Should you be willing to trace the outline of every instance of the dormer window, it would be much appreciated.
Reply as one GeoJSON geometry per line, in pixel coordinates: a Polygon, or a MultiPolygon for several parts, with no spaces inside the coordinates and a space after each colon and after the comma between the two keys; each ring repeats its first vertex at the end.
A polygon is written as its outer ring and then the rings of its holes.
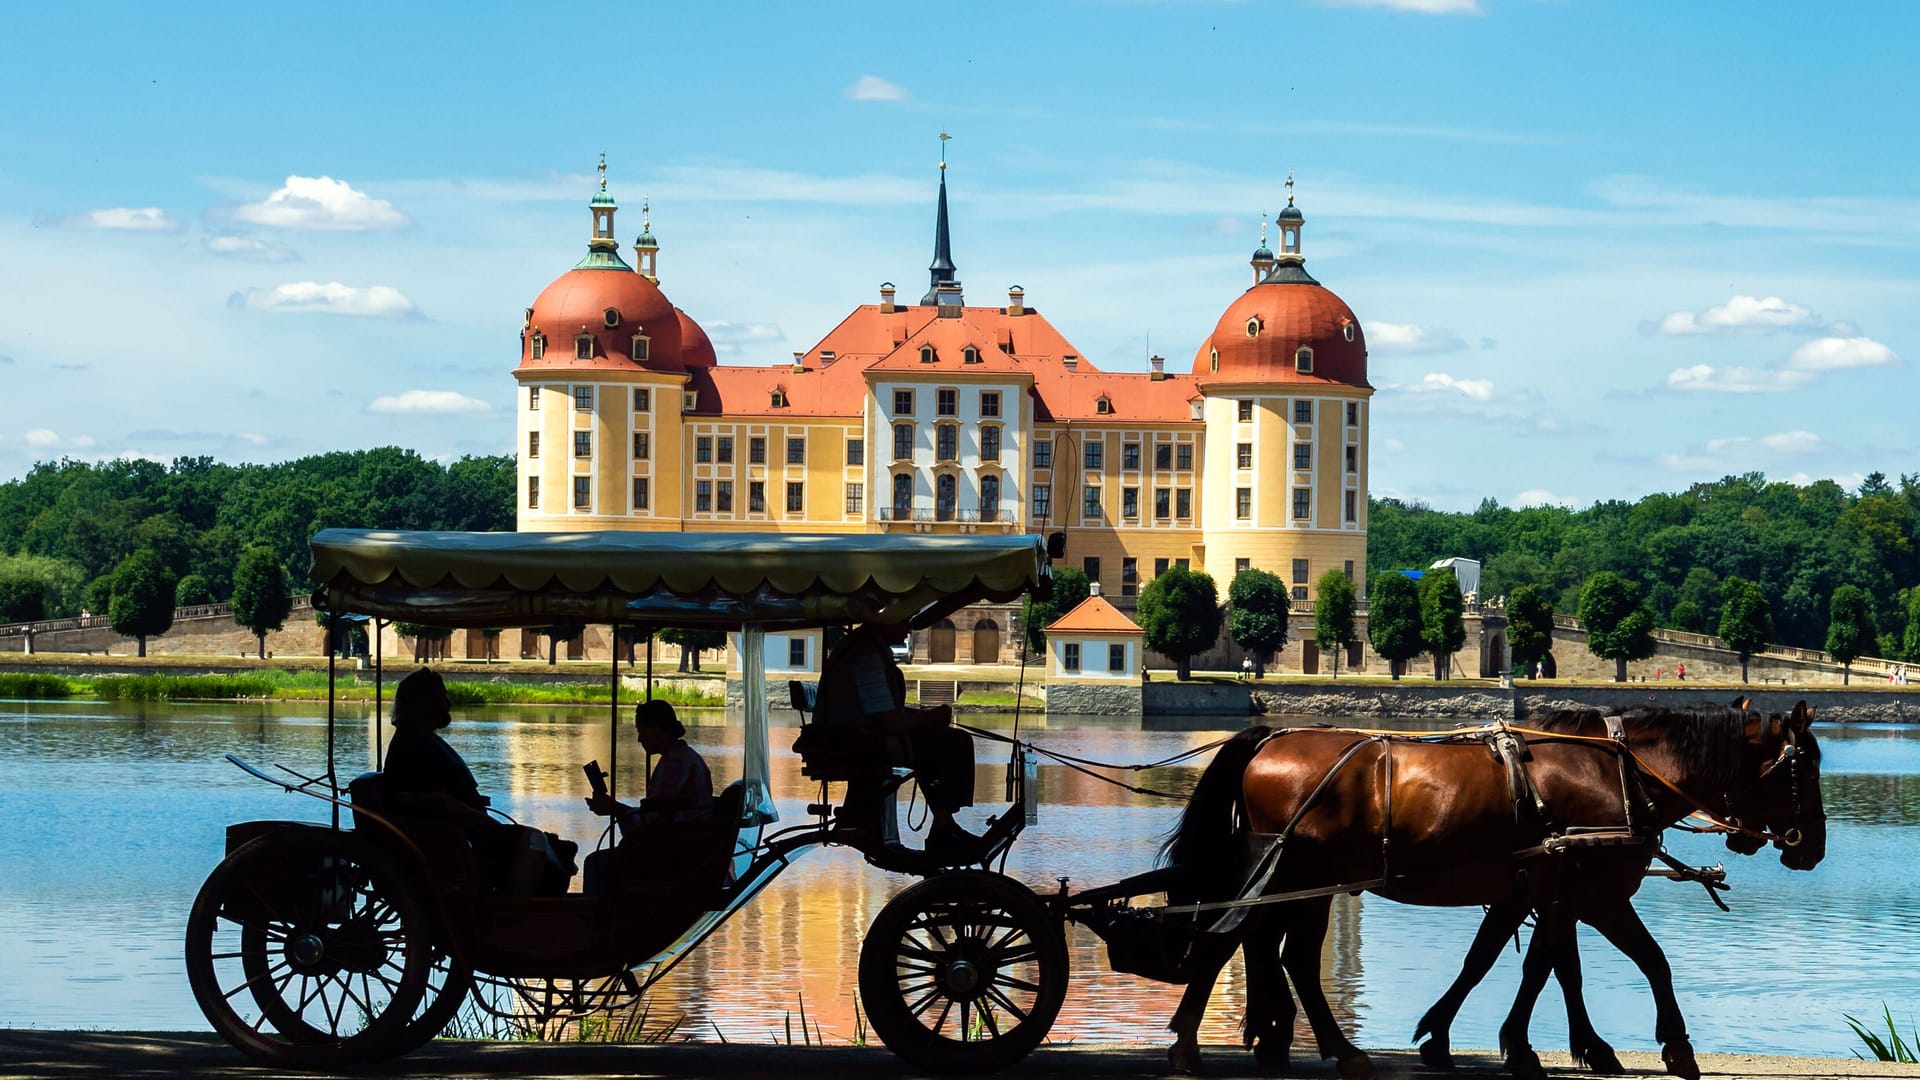
{"type": "Polygon", "coordinates": [[[788,399],[783,389],[777,388],[771,391],[770,398],[770,407],[774,409],[782,409],[788,407],[788,399]]]}
{"type": "Polygon", "coordinates": [[[631,359],[636,362],[644,362],[650,359],[650,337],[636,334],[631,341],[631,359]]]}
{"type": "Polygon", "coordinates": [[[1342,323],[1342,334],[1345,341],[1350,342],[1355,341],[1356,331],[1356,325],[1353,321],[1349,320],[1342,323]]]}
{"type": "Polygon", "coordinates": [[[920,362],[924,364],[929,364],[937,362],[937,354],[933,346],[929,345],[922,345],[919,350],[920,362]]]}
{"type": "Polygon", "coordinates": [[[594,353],[593,347],[594,343],[591,335],[583,333],[576,337],[576,359],[585,360],[593,358],[594,353]]]}
{"type": "Polygon", "coordinates": [[[1300,346],[1296,352],[1296,372],[1301,373],[1313,373],[1313,350],[1306,346],[1300,346]]]}
{"type": "Polygon", "coordinates": [[[1209,354],[1209,367],[1210,373],[1217,373],[1219,370],[1219,353],[1217,348],[1212,348],[1209,354]]]}
{"type": "Polygon", "coordinates": [[[976,347],[970,345],[965,347],[963,354],[963,363],[968,364],[976,364],[981,363],[980,353],[976,347]]]}
{"type": "Polygon", "coordinates": [[[610,307],[605,310],[603,314],[605,325],[609,328],[617,327],[621,321],[620,314],[617,309],[610,307]]]}
{"type": "Polygon", "coordinates": [[[543,333],[536,331],[531,336],[530,355],[531,359],[538,360],[543,358],[546,344],[546,337],[543,333]]]}
{"type": "Polygon", "coordinates": [[[683,397],[683,412],[688,413],[694,412],[697,406],[698,391],[694,390],[685,390],[683,397]]]}
{"type": "Polygon", "coordinates": [[[1249,318],[1245,325],[1245,332],[1247,337],[1252,338],[1257,338],[1264,326],[1262,319],[1257,315],[1249,318]]]}
{"type": "Polygon", "coordinates": [[[1108,415],[1112,413],[1112,404],[1109,398],[1103,395],[1096,400],[1096,413],[1102,415],[1108,415]]]}

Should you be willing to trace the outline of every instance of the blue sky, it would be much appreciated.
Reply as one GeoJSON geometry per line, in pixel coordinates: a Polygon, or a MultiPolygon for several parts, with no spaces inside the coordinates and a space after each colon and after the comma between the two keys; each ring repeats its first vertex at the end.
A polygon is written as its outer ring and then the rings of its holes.
{"type": "Polygon", "coordinates": [[[1583,0],[1247,1],[953,5],[944,16],[858,4],[683,5],[46,5],[9,12],[14,49],[0,72],[0,414],[0,478],[52,457],[201,454],[269,461],[340,447],[401,443],[434,457],[508,452],[520,309],[583,252],[593,167],[604,149],[626,244],[650,195],[663,289],[714,334],[723,362],[771,363],[814,342],[887,279],[916,295],[929,257],[938,132],[949,130],[955,258],[972,303],[999,303],[1012,283],[1103,368],[1144,370],[1150,350],[1181,371],[1250,276],[1245,260],[1295,172],[1309,269],[1352,306],[1368,331],[1375,396],[1373,491],[1445,507],[1634,497],[1750,469],[1789,479],[1920,471],[1910,365],[1920,354],[1920,167],[1909,46],[1920,37],[1920,7],[1906,4],[1636,3],[1583,0]]]}

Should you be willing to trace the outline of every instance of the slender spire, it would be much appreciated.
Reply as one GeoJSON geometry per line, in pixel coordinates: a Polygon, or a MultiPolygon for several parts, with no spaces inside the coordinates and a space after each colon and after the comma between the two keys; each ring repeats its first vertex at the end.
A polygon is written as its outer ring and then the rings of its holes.
{"type": "Polygon", "coordinates": [[[598,166],[599,186],[588,202],[593,226],[586,256],[576,265],[576,269],[631,269],[618,254],[618,245],[614,232],[614,219],[618,204],[606,187],[606,156],[603,150],[598,166]]]}
{"type": "Polygon", "coordinates": [[[957,304],[959,283],[955,277],[956,269],[951,256],[947,194],[945,180],[947,165],[945,157],[945,144],[952,137],[943,131],[939,136],[941,143],[940,177],[937,207],[935,249],[930,269],[930,289],[921,302],[924,307],[938,304],[942,286],[949,286],[957,304]]]}

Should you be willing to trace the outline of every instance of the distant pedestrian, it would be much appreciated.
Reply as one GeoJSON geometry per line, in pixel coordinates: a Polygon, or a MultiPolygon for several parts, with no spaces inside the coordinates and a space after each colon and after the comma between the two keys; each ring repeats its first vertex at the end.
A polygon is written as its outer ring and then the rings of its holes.
{"type": "Polygon", "coordinates": [[[1544,670],[1543,662],[1537,660],[1534,666],[1533,676],[1536,680],[1542,678],[1544,670]]]}
{"type": "Polygon", "coordinates": [[[1664,678],[1664,669],[1656,667],[1655,680],[1660,681],[1664,678]]]}
{"type": "Polygon", "coordinates": [[[1243,681],[1251,677],[1253,669],[1253,666],[1250,658],[1243,658],[1241,669],[1241,677],[1243,681]]]}
{"type": "Polygon", "coordinates": [[[1686,672],[1684,663],[1676,664],[1676,676],[1679,681],[1684,681],[1686,677],[1686,672]]]}

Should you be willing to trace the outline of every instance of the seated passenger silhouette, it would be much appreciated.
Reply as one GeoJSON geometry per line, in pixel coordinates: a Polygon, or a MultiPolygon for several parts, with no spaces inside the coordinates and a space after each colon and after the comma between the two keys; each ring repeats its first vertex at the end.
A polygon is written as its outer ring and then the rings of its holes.
{"type": "Polygon", "coordinates": [[[638,805],[624,803],[601,791],[585,800],[594,813],[610,817],[620,827],[621,839],[615,849],[593,852],[585,860],[583,890],[591,895],[607,890],[611,863],[617,850],[623,871],[631,865],[636,873],[648,872],[641,866],[648,830],[655,826],[710,821],[714,812],[714,796],[708,763],[684,740],[685,730],[670,702],[654,699],[636,706],[634,725],[637,740],[649,758],[657,758],[647,773],[646,795],[638,805]]]}

